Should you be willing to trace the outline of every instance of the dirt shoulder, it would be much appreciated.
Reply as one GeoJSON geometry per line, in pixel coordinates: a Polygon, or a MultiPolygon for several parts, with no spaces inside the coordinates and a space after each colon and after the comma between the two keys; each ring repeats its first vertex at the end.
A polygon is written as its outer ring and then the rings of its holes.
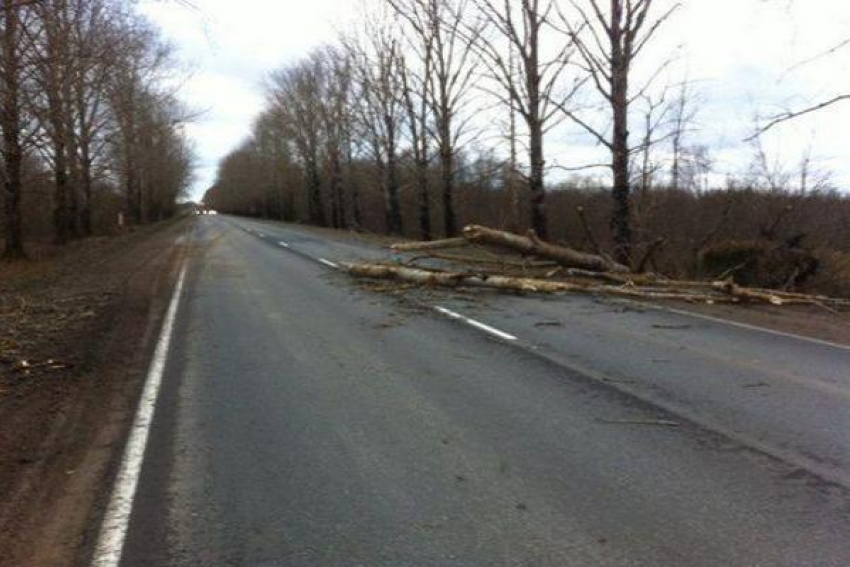
{"type": "Polygon", "coordinates": [[[89,239],[75,243],[61,256],[20,264],[0,264],[0,417],[0,485],[3,495],[0,505],[0,566],[73,566],[96,533],[94,522],[106,496],[109,477],[129,424],[158,326],[168,300],[182,249],[178,242],[193,223],[188,218],[147,227],[118,237],[89,239]]]}

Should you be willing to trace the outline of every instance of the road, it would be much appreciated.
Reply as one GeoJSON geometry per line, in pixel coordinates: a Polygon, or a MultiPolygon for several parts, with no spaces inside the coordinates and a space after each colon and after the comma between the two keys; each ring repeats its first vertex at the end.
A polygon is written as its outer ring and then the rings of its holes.
{"type": "Polygon", "coordinates": [[[385,256],[379,249],[292,226],[226,217],[198,218],[159,391],[120,556],[120,566],[196,565],[295,566],[847,566],[850,556],[850,349],[632,304],[582,297],[544,298],[481,294],[414,294],[408,299],[367,289],[333,267],[339,260],[385,256]]]}

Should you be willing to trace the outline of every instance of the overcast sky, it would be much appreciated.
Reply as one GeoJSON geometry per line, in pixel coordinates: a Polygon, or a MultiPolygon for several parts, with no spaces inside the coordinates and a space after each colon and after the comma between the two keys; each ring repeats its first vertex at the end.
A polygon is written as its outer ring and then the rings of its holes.
{"type": "MultiPolygon", "coordinates": [[[[833,55],[802,66],[796,66],[850,36],[850,1],[842,0],[683,0],[683,4],[643,63],[646,72],[674,52],[678,63],[669,71],[668,81],[683,77],[685,68],[701,92],[702,103],[695,141],[711,145],[717,174],[737,173],[747,165],[752,150],[743,142],[757,112],[764,116],[850,91],[850,46],[833,55]]],[[[191,73],[180,94],[193,109],[206,111],[188,130],[196,145],[200,161],[194,196],[198,199],[214,179],[216,163],[248,134],[253,117],[264,107],[263,82],[269,72],[304,55],[313,47],[333,40],[336,32],[353,20],[359,0],[194,0],[196,11],[173,3],[149,0],[142,7],[178,50],[179,58],[191,73]]],[[[773,131],[764,142],[770,156],[794,167],[810,145],[819,167],[833,172],[833,182],[850,189],[850,102],[773,131]]],[[[555,131],[548,141],[548,160],[569,166],[600,160],[600,149],[568,127],[555,131]]]]}

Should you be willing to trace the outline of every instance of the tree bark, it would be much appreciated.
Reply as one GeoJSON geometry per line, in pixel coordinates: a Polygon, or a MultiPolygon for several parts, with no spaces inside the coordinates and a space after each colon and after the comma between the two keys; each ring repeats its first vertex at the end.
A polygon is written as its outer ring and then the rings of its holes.
{"type": "Polygon", "coordinates": [[[444,220],[444,235],[448,238],[455,236],[457,233],[457,224],[454,203],[454,156],[451,147],[443,147],[440,152],[442,180],[442,200],[444,220]]]}
{"type": "Polygon", "coordinates": [[[331,209],[332,217],[332,227],[339,229],[346,228],[344,209],[342,198],[342,172],[341,163],[338,150],[334,148],[330,148],[330,167],[331,171],[330,184],[331,209]]]}
{"type": "Polygon", "coordinates": [[[426,241],[432,238],[429,186],[428,171],[428,160],[419,158],[416,163],[416,181],[418,189],[419,203],[419,233],[420,239],[426,241]]]}
{"type": "Polygon", "coordinates": [[[525,19],[529,22],[528,58],[524,66],[528,101],[528,112],[526,118],[527,126],[529,130],[529,154],[531,171],[529,182],[529,191],[532,207],[532,228],[543,239],[548,238],[548,223],[545,200],[546,196],[544,181],[545,172],[543,119],[541,115],[541,86],[539,44],[540,23],[538,17],[536,7],[526,2],[523,7],[525,19]]]}
{"type": "Polygon", "coordinates": [[[318,171],[317,158],[313,162],[308,164],[308,213],[311,223],[318,226],[326,226],[326,219],[323,200],[321,190],[321,179],[318,171]]]}
{"type": "Polygon", "coordinates": [[[556,261],[565,266],[585,269],[595,271],[617,272],[628,273],[630,268],[599,255],[589,254],[542,241],[532,232],[527,237],[476,225],[466,226],[463,232],[465,238],[474,243],[499,247],[556,261]]]}
{"type": "Polygon", "coordinates": [[[470,245],[470,241],[463,237],[454,237],[454,238],[417,242],[410,242],[393,244],[391,247],[392,250],[401,252],[412,251],[422,251],[462,247],[470,245]]]}
{"type": "Polygon", "coordinates": [[[387,204],[386,208],[387,218],[386,220],[388,233],[396,235],[402,234],[403,227],[401,210],[399,196],[399,188],[398,171],[396,151],[396,143],[394,134],[391,130],[386,143],[387,162],[386,163],[386,192],[387,204]]]}
{"type": "Polygon", "coordinates": [[[530,141],[531,175],[529,181],[529,191],[532,208],[532,225],[535,232],[543,239],[548,238],[548,230],[546,206],[545,200],[546,196],[544,182],[544,164],[542,130],[539,123],[535,123],[530,141]]]}
{"type": "Polygon", "coordinates": [[[628,54],[624,52],[625,30],[622,29],[623,5],[622,0],[615,0],[610,3],[612,8],[611,25],[611,102],[613,121],[612,152],[613,189],[613,209],[611,223],[615,259],[622,264],[629,265],[631,260],[630,189],[629,138],[628,121],[629,107],[628,88],[630,63],[628,54]]]}
{"type": "Polygon", "coordinates": [[[19,37],[19,6],[8,6],[5,16],[6,20],[3,37],[3,84],[2,116],[3,152],[5,176],[4,183],[5,242],[3,257],[7,259],[20,259],[26,257],[23,240],[23,229],[21,203],[23,154],[20,136],[21,109],[20,98],[20,83],[21,63],[18,49],[19,37]]]}
{"type": "Polygon", "coordinates": [[[449,238],[427,242],[395,243],[391,248],[396,251],[422,251],[460,247],[470,244],[477,244],[502,248],[523,254],[532,255],[555,261],[564,266],[599,272],[629,273],[629,268],[601,255],[590,254],[542,241],[532,230],[528,237],[477,225],[469,225],[463,229],[462,237],[449,238]]]}

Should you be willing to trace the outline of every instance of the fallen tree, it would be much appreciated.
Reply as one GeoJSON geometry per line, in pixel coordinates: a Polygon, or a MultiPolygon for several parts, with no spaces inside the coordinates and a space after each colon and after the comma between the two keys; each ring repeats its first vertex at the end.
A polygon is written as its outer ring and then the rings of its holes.
{"type": "Polygon", "coordinates": [[[477,225],[469,225],[463,229],[463,237],[423,242],[401,243],[391,245],[392,249],[399,252],[424,251],[462,247],[471,244],[477,244],[505,249],[525,255],[529,255],[556,262],[562,266],[600,272],[630,273],[630,269],[603,255],[581,252],[568,247],[549,243],[539,239],[532,230],[525,236],[477,225]]]}
{"type": "Polygon", "coordinates": [[[401,264],[347,264],[348,272],[357,277],[404,281],[408,284],[451,287],[468,286],[521,292],[602,294],[640,299],[675,299],[689,302],[788,305],[813,305],[832,310],[850,307],[850,300],[793,292],[742,286],[731,279],[700,281],[677,280],[651,273],[634,273],[627,267],[614,261],[603,253],[593,254],[542,241],[532,230],[525,236],[477,225],[468,225],[460,237],[424,242],[398,243],[390,247],[396,252],[422,252],[401,264]],[[477,250],[462,254],[446,254],[442,250],[478,246],[477,250]],[[437,261],[438,265],[421,266],[421,261],[437,261]]]}
{"type": "Polygon", "coordinates": [[[729,282],[682,282],[643,278],[644,285],[635,285],[632,281],[617,284],[588,281],[556,281],[536,278],[518,277],[476,272],[459,272],[375,263],[348,263],[343,265],[352,276],[360,278],[392,280],[424,286],[489,288],[494,290],[536,293],[572,293],[597,294],[638,299],[675,300],[706,303],[759,303],[777,305],[811,305],[837,307],[850,305],[850,301],[823,297],[742,287],[729,282]]]}
{"type": "Polygon", "coordinates": [[[602,271],[624,273],[630,272],[629,268],[601,255],[585,253],[563,246],[553,244],[540,240],[533,231],[529,231],[528,236],[522,236],[477,225],[471,225],[464,228],[463,235],[467,240],[480,244],[504,248],[525,254],[555,261],[564,266],[595,271],[602,271]]]}

